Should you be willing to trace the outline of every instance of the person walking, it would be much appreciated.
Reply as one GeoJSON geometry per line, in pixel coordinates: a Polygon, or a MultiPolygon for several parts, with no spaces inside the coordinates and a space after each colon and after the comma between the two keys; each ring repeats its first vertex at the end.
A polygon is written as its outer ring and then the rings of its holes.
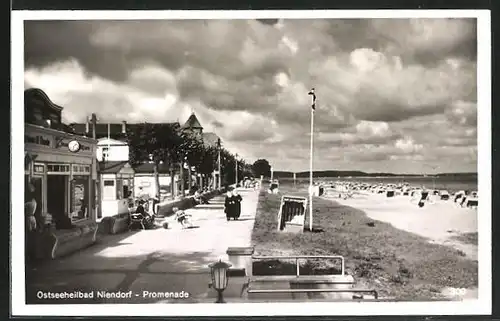
{"type": "Polygon", "coordinates": [[[227,221],[234,217],[235,213],[235,199],[233,195],[232,190],[228,190],[226,193],[225,201],[224,206],[225,206],[224,211],[225,212],[227,221]]]}
{"type": "Polygon", "coordinates": [[[234,205],[235,209],[235,220],[236,220],[240,217],[241,213],[241,207],[242,197],[236,189],[233,192],[233,199],[235,203],[234,205]]]}

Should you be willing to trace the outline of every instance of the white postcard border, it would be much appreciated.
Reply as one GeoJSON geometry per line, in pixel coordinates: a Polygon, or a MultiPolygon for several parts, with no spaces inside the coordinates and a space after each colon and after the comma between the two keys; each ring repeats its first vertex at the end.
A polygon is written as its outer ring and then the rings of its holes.
{"type": "Polygon", "coordinates": [[[11,283],[12,315],[37,316],[49,315],[58,316],[97,316],[101,315],[126,316],[168,316],[283,315],[457,315],[490,314],[492,305],[491,292],[491,100],[491,32],[490,10],[322,10],[296,11],[285,10],[275,11],[257,11],[12,11],[12,60],[11,151],[12,155],[11,194],[12,213],[22,213],[24,181],[19,177],[23,177],[24,133],[23,107],[24,87],[24,35],[23,24],[24,20],[103,20],[156,19],[223,19],[306,18],[310,19],[325,18],[444,18],[449,17],[478,18],[478,78],[478,136],[478,190],[481,196],[481,203],[478,210],[479,244],[479,299],[459,302],[364,302],[362,304],[353,302],[329,303],[242,303],[220,304],[146,304],[114,305],[106,304],[84,305],[25,305],[25,278],[23,253],[24,249],[24,224],[23,215],[11,214],[11,265],[12,276],[11,283]]]}

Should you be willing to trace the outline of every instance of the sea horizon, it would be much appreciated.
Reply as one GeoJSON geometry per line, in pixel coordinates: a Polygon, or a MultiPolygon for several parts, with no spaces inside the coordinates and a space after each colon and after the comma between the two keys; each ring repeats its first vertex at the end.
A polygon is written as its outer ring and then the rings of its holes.
{"type": "MultiPolygon", "coordinates": [[[[463,190],[470,191],[478,191],[478,186],[477,177],[458,177],[450,176],[446,177],[442,176],[395,176],[373,177],[356,177],[315,177],[312,179],[316,182],[321,181],[328,184],[337,181],[342,181],[363,182],[373,184],[394,184],[407,183],[414,187],[424,187],[428,189],[442,190],[446,190],[451,193],[463,190]]],[[[296,179],[296,184],[309,184],[309,178],[300,177],[296,179]]],[[[293,184],[293,178],[287,178],[278,178],[281,184],[293,184]]]]}

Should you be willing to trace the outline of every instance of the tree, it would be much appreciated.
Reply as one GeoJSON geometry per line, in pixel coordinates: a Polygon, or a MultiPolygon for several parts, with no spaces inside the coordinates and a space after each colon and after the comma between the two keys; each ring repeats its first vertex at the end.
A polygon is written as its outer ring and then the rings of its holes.
{"type": "MultiPolygon", "coordinates": [[[[204,148],[203,143],[199,136],[191,132],[187,131],[183,131],[181,134],[183,141],[180,147],[180,150],[184,157],[184,162],[181,162],[181,170],[185,161],[187,163],[188,175],[188,187],[190,191],[192,187],[192,180],[191,167],[194,166],[198,170],[202,157],[202,153],[204,148]]],[[[184,178],[182,174],[182,194],[184,197],[184,178]]]]}
{"type": "Polygon", "coordinates": [[[204,176],[211,175],[214,171],[216,169],[217,153],[217,148],[213,146],[204,146],[201,150],[200,161],[198,167],[198,171],[204,176]]]}
{"type": "Polygon", "coordinates": [[[270,164],[269,163],[266,159],[258,159],[253,163],[252,167],[252,171],[256,177],[260,177],[261,175],[266,176],[264,177],[270,176],[271,168],[270,164]]]}
{"type": "Polygon", "coordinates": [[[160,197],[159,173],[158,169],[160,163],[167,163],[170,169],[171,184],[172,196],[173,194],[173,181],[172,166],[177,158],[177,147],[182,143],[182,138],[179,134],[179,124],[154,123],[145,123],[135,126],[128,126],[127,135],[127,142],[129,146],[129,158],[132,166],[134,166],[146,161],[153,161],[156,191],[156,198],[160,197]]]}
{"type": "MultiPolygon", "coordinates": [[[[169,129],[168,136],[165,146],[167,150],[166,157],[165,161],[169,164],[170,172],[171,191],[171,195],[172,199],[175,199],[174,173],[175,173],[174,169],[176,165],[180,166],[180,173],[179,177],[182,183],[182,178],[183,171],[182,164],[184,160],[186,147],[185,141],[186,137],[179,123],[174,123],[170,124],[167,124],[169,129]]],[[[183,184],[180,185],[181,189],[183,189],[183,184]]]]}
{"type": "Polygon", "coordinates": [[[252,165],[247,163],[245,160],[240,160],[240,162],[239,171],[241,168],[241,175],[238,176],[240,177],[252,177],[253,175],[252,169],[252,165]]]}
{"type": "Polygon", "coordinates": [[[227,150],[223,148],[221,150],[221,168],[222,178],[221,176],[222,185],[227,185],[233,182],[234,181],[235,173],[235,156],[231,154],[228,150],[227,150]]]}
{"type": "Polygon", "coordinates": [[[156,191],[156,197],[159,197],[160,187],[158,169],[160,162],[167,158],[168,151],[165,140],[170,136],[170,132],[168,128],[162,124],[143,123],[136,126],[128,126],[127,133],[127,142],[129,146],[129,159],[132,166],[135,166],[144,162],[152,161],[153,163],[156,191]]]}

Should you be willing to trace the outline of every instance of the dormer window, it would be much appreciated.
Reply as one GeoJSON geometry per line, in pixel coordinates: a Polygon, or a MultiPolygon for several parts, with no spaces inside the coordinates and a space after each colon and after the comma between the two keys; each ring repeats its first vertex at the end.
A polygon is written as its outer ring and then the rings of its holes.
{"type": "Polygon", "coordinates": [[[29,89],[25,91],[25,121],[31,123],[41,126],[59,129],[61,125],[61,112],[63,108],[54,104],[46,95],[44,92],[39,89],[29,89]]]}
{"type": "Polygon", "coordinates": [[[109,156],[109,148],[107,147],[103,147],[102,150],[102,160],[104,161],[108,160],[109,156]]]}
{"type": "Polygon", "coordinates": [[[51,124],[51,128],[54,128],[59,126],[59,124],[60,124],[58,115],[54,113],[52,113],[49,115],[49,119],[51,124]]]}
{"type": "Polygon", "coordinates": [[[40,107],[36,107],[34,108],[33,109],[33,120],[36,122],[41,122],[43,120],[43,116],[42,111],[40,107]]]}

